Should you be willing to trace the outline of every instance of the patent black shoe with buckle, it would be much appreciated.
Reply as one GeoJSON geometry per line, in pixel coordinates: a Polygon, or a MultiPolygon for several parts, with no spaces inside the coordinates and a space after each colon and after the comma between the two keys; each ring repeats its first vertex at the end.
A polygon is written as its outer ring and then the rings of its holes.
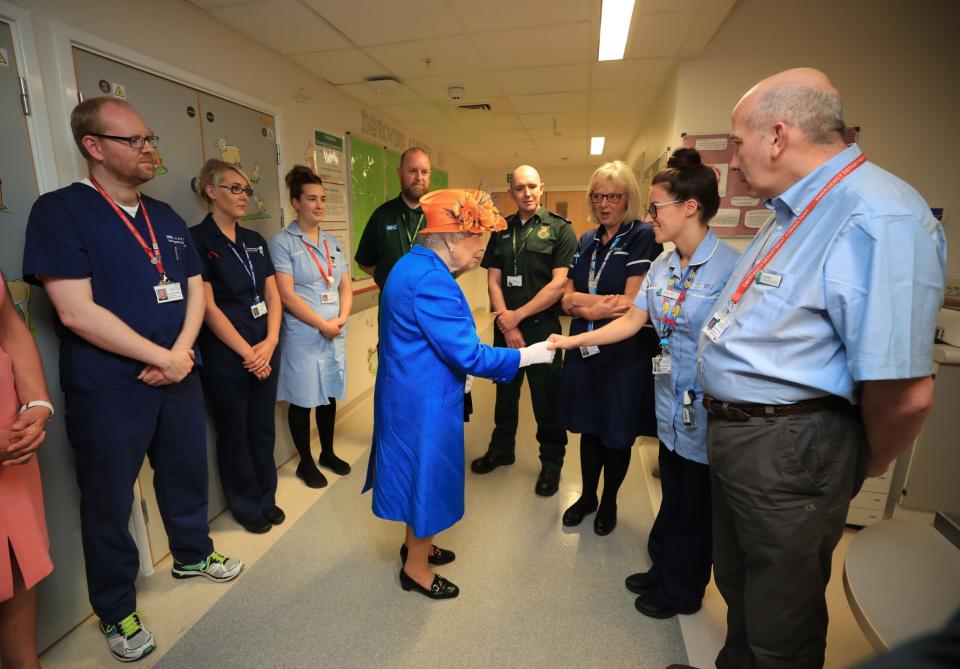
{"type": "Polygon", "coordinates": [[[540,496],[551,496],[557,492],[559,487],[560,471],[554,470],[542,469],[538,477],[535,487],[535,493],[540,496]]]}
{"type": "MultiPolygon", "coordinates": [[[[456,557],[454,552],[449,550],[443,549],[435,545],[431,545],[431,554],[428,557],[428,563],[437,566],[444,565],[453,562],[456,557]]],[[[401,545],[400,553],[401,560],[404,565],[407,559],[408,549],[406,545],[401,545]]]]}
{"type": "Polygon", "coordinates": [[[435,575],[430,589],[425,588],[408,576],[402,568],[399,574],[401,588],[406,591],[412,590],[432,599],[448,599],[457,597],[459,593],[459,587],[439,575],[435,575]]]}
{"type": "Polygon", "coordinates": [[[474,459],[471,464],[471,471],[477,474],[486,474],[491,472],[498,467],[515,464],[515,456],[511,454],[497,453],[488,450],[484,455],[479,458],[474,459]]]}

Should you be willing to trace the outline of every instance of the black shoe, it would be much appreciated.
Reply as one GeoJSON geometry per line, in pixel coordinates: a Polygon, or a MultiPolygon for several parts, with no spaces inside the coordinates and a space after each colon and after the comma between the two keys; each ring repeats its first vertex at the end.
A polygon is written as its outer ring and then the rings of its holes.
{"type": "Polygon", "coordinates": [[[639,594],[649,590],[655,589],[658,584],[658,580],[649,571],[632,574],[625,579],[626,588],[632,593],[639,594]]]}
{"type": "Polygon", "coordinates": [[[635,604],[636,609],[645,615],[652,618],[659,619],[665,619],[673,617],[679,613],[662,602],[654,590],[648,590],[640,593],[636,599],[635,604]]]}
{"type": "Polygon", "coordinates": [[[448,599],[457,597],[459,593],[459,587],[439,575],[435,575],[430,589],[424,588],[410,577],[409,577],[402,568],[399,575],[401,588],[406,591],[413,590],[431,599],[448,599]]]}
{"type": "MultiPolygon", "coordinates": [[[[443,549],[433,544],[431,553],[428,557],[428,563],[435,566],[444,565],[453,562],[456,557],[454,552],[449,550],[443,549]]],[[[401,563],[405,564],[407,558],[408,550],[406,545],[402,544],[400,550],[401,563]]]]}
{"type": "Polygon", "coordinates": [[[594,520],[594,530],[595,534],[602,536],[610,534],[616,526],[617,522],[617,511],[615,506],[612,510],[605,509],[601,507],[598,510],[594,520]]]}
{"type": "Polygon", "coordinates": [[[486,474],[491,472],[495,469],[500,466],[512,465],[515,461],[515,455],[503,453],[496,453],[489,451],[479,458],[473,460],[471,464],[471,471],[477,474],[486,474]]]}
{"type": "Polygon", "coordinates": [[[331,470],[339,476],[344,476],[350,473],[351,469],[350,465],[345,461],[339,458],[335,454],[328,452],[322,452],[318,460],[318,464],[331,470]]]}
{"type": "Polygon", "coordinates": [[[308,487],[315,488],[324,488],[327,484],[327,479],[311,461],[305,462],[301,461],[296,470],[296,476],[302,480],[308,487]]]}
{"type": "Polygon", "coordinates": [[[263,513],[263,518],[273,525],[278,525],[283,523],[285,519],[285,514],[283,510],[275,505],[270,508],[265,510],[263,513]]]}
{"type": "Polygon", "coordinates": [[[268,532],[274,526],[265,518],[260,516],[260,518],[247,522],[240,522],[241,526],[248,532],[256,534],[262,534],[268,532]]]}
{"type": "Polygon", "coordinates": [[[586,500],[582,497],[580,498],[563,513],[562,522],[563,526],[571,527],[579,525],[585,516],[590,514],[596,511],[598,504],[595,496],[590,500],[586,500]]]}
{"type": "Polygon", "coordinates": [[[541,469],[535,487],[535,494],[546,497],[551,496],[557,492],[559,487],[560,470],[553,470],[541,469]]]}

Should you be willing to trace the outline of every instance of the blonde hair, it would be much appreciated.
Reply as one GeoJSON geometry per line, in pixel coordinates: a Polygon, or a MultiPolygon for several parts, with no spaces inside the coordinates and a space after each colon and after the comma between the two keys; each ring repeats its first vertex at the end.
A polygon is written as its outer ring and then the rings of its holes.
{"type": "Polygon", "coordinates": [[[598,223],[593,218],[593,204],[590,200],[590,194],[600,182],[609,182],[616,188],[623,191],[626,201],[624,223],[639,219],[641,214],[641,201],[639,184],[633,172],[624,162],[617,160],[602,165],[596,169],[590,179],[587,197],[591,222],[598,223]]]}
{"type": "Polygon", "coordinates": [[[230,164],[218,159],[209,159],[203,166],[197,178],[197,188],[198,192],[207,203],[213,202],[205,190],[208,185],[216,187],[220,186],[227,171],[232,171],[238,174],[250,185],[251,181],[244,171],[238,165],[230,164]]]}

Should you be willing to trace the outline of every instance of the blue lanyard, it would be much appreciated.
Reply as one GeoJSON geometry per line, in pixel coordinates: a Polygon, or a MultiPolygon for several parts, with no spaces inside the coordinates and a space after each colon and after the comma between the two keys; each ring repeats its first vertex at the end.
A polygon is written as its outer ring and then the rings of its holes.
{"type": "Polygon", "coordinates": [[[240,242],[244,251],[246,262],[244,260],[235,249],[233,244],[229,243],[227,245],[244,268],[245,271],[251,279],[255,296],[255,303],[259,303],[261,301],[257,288],[255,270],[247,249],[241,240],[240,242]]]}
{"type": "MultiPolygon", "coordinates": [[[[592,295],[596,295],[600,277],[608,261],[612,255],[623,234],[622,233],[614,238],[606,255],[598,270],[596,266],[597,254],[601,244],[599,238],[595,237],[595,244],[591,258],[588,274],[588,292],[592,295]]],[[[587,328],[587,332],[592,332],[594,327],[594,321],[589,321],[587,328]]]]}

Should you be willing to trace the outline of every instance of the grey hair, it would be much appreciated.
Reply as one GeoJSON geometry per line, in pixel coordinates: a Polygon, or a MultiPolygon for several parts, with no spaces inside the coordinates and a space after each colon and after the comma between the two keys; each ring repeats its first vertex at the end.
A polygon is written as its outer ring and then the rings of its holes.
{"type": "Polygon", "coordinates": [[[434,250],[446,249],[448,244],[454,245],[459,243],[464,239],[472,235],[472,233],[464,232],[446,232],[426,233],[420,232],[417,237],[417,242],[422,245],[434,250]]]}
{"type": "Polygon", "coordinates": [[[842,135],[845,129],[843,117],[842,100],[836,92],[823,90],[809,86],[795,84],[778,86],[762,93],[759,97],[752,115],[752,124],[755,129],[764,129],[781,120],[800,130],[812,144],[831,144],[837,141],[837,135],[842,135]]]}

